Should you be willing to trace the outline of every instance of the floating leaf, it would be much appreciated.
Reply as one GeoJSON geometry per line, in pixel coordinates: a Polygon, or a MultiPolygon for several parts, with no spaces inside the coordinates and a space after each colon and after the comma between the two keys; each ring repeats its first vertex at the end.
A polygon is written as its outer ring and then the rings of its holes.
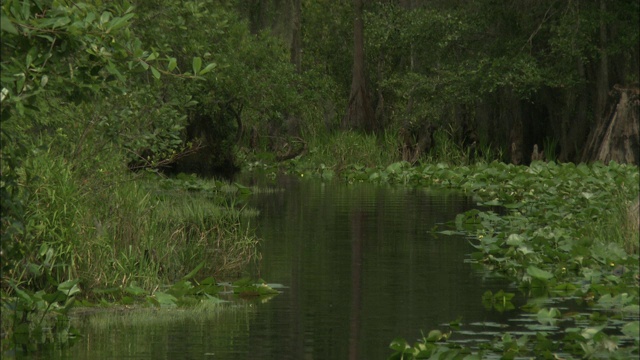
{"type": "Polygon", "coordinates": [[[514,246],[518,246],[522,244],[524,240],[522,236],[518,234],[510,234],[506,242],[508,244],[506,245],[514,246]]]}
{"type": "Polygon", "coordinates": [[[640,322],[638,321],[633,321],[624,325],[621,330],[624,335],[632,338],[636,339],[636,341],[640,339],[640,322]]]}
{"type": "Polygon", "coordinates": [[[439,341],[442,337],[442,332],[439,330],[431,330],[428,335],[425,339],[425,341],[430,342],[434,342],[439,341]]]}
{"type": "Polygon", "coordinates": [[[537,316],[537,320],[542,324],[555,322],[557,318],[561,317],[561,314],[559,310],[555,308],[551,308],[547,309],[543,308],[538,311],[537,316]]]}
{"type": "Polygon", "coordinates": [[[527,274],[528,274],[532,277],[539,280],[547,280],[552,279],[554,275],[551,273],[545,270],[543,270],[535,266],[531,265],[527,268],[527,274]]]}

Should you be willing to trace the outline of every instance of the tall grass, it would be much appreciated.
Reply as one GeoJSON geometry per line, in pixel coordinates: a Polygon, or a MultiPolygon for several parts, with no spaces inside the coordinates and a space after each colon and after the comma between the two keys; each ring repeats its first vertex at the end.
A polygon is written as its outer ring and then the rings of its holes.
{"type": "Polygon", "coordinates": [[[355,164],[370,167],[374,167],[381,164],[389,164],[399,160],[399,155],[398,148],[391,134],[379,136],[352,131],[341,131],[317,137],[309,140],[309,150],[303,159],[304,163],[312,165],[316,165],[323,164],[337,171],[341,170],[347,166],[355,164]]]}
{"type": "Polygon", "coordinates": [[[456,142],[452,131],[441,129],[434,132],[434,145],[430,152],[422,156],[421,161],[429,163],[444,163],[452,165],[469,165],[475,163],[489,163],[497,159],[502,159],[503,153],[494,149],[488,144],[476,144],[473,146],[465,146],[456,142]]]}
{"type": "Polygon", "coordinates": [[[10,295],[13,291],[9,284],[36,290],[52,290],[63,281],[79,278],[85,295],[91,294],[91,290],[125,286],[134,281],[140,286],[150,289],[159,284],[179,279],[201,263],[203,275],[210,276],[236,278],[247,265],[259,258],[257,247],[259,240],[240,221],[241,211],[233,207],[233,193],[208,192],[209,197],[178,190],[160,195],[153,181],[141,181],[124,169],[107,172],[97,166],[93,173],[76,171],[73,164],[49,150],[38,150],[26,161],[20,175],[20,188],[25,195],[24,230],[12,239],[23,244],[23,258],[2,259],[15,262],[13,270],[2,274],[2,288],[10,295]]]}

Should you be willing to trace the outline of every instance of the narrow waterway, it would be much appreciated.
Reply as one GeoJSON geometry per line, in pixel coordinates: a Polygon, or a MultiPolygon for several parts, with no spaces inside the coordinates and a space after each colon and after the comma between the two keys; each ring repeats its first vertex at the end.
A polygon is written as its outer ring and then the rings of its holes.
{"type": "Polygon", "coordinates": [[[384,359],[390,355],[389,342],[398,336],[413,342],[422,334],[461,317],[468,323],[488,322],[506,323],[504,314],[488,311],[482,306],[481,297],[486,290],[508,290],[508,284],[475,271],[465,260],[473,249],[465,238],[439,235],[433,231],[447,228],[442,225],[475,205],[471,199],[454,192],[431,192],[426,190],[361,184],[352,185],[299,180],[281,176],[272,185],[277,192],[254,195],[251,204],[262,212],[257,222],[257,233],[263,238],[261,276],[271,282],[279,283],[290,287],[268,303],[261,306],[247,343],[249,349],[263,349],[260,358],[321,359],[384,359]]]}
{"type": "MultiPolygon", "coordinates": [[[[282,176],[272,180],[246,178],[241,181],[246,185],[259,185],[271,190],[253,194],[248,205],[259,210],[261,215],[249,221],[263,240],[261,248],[263,258],[256,273],[268,282],[284,285],[280,294],[266,301],[240,301],[218,310],[192,313],[188,310],[148,311],[132,322],[127,315],[111,314],[101,320],[85,320],[79,331],[85,336],[71,348],[60,353],[62,358],[91,359],[384,359],[390,355],[389,344],[395,337],[402,337],[412,343],[432,329],[447,329],[442,325],[461,317],[465,324],[504,324],[516,314],[487,310],[480,300],[485,291],[509,290],[509,284],[475,270],[465,260],[473,249],[465,238],[440,235],[433,231],[445,229],[441,224],[454,220],[456,215],[475,206],[469,198],[453,192],[431,192],[427,190],[359,184],[325,183],[282,176]]],[[[477,333],[487,330],[478,325],[477,333]]],[[[464,335],[458,335],[456,340],[464,340],[464,335]]]]}

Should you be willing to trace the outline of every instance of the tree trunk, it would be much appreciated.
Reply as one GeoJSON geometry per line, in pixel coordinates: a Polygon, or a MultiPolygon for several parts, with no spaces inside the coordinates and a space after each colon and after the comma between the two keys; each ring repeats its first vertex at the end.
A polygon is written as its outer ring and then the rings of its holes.
{"type": "Polygon", "coordinates": [[[606,116],[605,112],[609,88],[608,56],[606,47],[607,45],[607,28],[604,17],[606,13],[606,0],[600,0],[600,12],[599,37],[600,47],[599,52],[600,56],[599,67],[597,73],[595,116],[598,122],[601,117],[606,116]]]}
{"type": "Polygon", "coordinates": [[[626,163],[640,165],[640,136],[638,123],[640,119],[640,87],[626,88],[616,85],[611,92],[611,103],[608,117],[603,117],[591,134],[582,155],[582,161],[588,162],[601,161],[605,164],[613,160],[619,163],[626,163]]]}
{"type": "Polygon", "coordinates": [[[354,52],[352,82],[351,90],[347,112],[342,121],[343,128],[350,129],[356,129],[368,131],[374,131],[376,128],[375,117],[366,85],[364,68],[365,64],[364,53],[364,35],[363,12],[363,0],[354,0],[354,52]]]}
{"type": "Polygon", "coordinates": [[[290,51],[290,56],[291,62],[295,67],[297,72],[300,74],[302,70],[301,65],[301,57],[302,53],[301,44],[301,0],[291,0],[292,12],[292,22],[291,26],[292,32],[292,37],[290,51]]]}

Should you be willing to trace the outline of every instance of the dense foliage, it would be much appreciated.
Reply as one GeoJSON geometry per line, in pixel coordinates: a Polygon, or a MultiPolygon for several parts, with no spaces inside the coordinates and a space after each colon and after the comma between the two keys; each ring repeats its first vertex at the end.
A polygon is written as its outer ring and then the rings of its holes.
{"type": "MultiPolygon", "coordinates": [[[[349,101],[353,48],[353,9],[350,1],[117,0],[113,1],[3,0],[1,4],[1,122],[0,165],[2,305],[27,315],[12,319],[23,330],[22,344],[28,344],[31,332],[42,330],[26,316],[58,307],[63,313],[77,296],[100,298],[92,290],[119,289],[100,293],[110,300],[140,286],[149,292],[156,284],[180,279],[201,263],[208,248],[224,250],[220,262],[205,269],[210,275],[238,270],[257,257],[254,238],[243,230],[233,209],[244,189],[215,182],[204,184],[186,174],[165,182],[154,181],[172,172],[210,175],[244,166],[262,166],[263,162],[295,158],[285,166],[307,172],[321,164],[320,174],[327,179],[344,170],[356,179],[386,181],[407,173],[405,181],[422,183],[444,169],[424,165],[436,161],[467,165],[476,161],[507,160],[511,144],[528,154],[534,143],[544,150],[548,160],[579,161],[590,129],[605,116],[609,90],[615,85],[637,89],[639,56],[638,1],[594,2],[560,1],[367,1],[364,7],[364,72],[375,115],[375,135],[340,130],[349,101]],[[395,163],[387,172],[372,172],[376,165],[395,163]],[[421,176],[404,172],[422,161],[421,176]],[[201,201],[184,195],[197,190],[201,201]],[[361,153],[367,155],[361,164],[353,164],[361,153]]],[[[468,167],[452,170],[438,181],[453,181],[484,176],[487,172],[512,173],[514,168],[503,166],[484,171],[468,167]]],[[[592,200],[598,190],[566,195],[575,201],[592,200]]],[[[516,195],[501,193],[499,201],[508,205],[516,195]]],[[[508,189],[511,179],[493,179],[508,189]]],[[[579,187],[573,178],[562,191],[579,187]]],[[[552,172],[558,168],[531,169],[552,172]]]]}

